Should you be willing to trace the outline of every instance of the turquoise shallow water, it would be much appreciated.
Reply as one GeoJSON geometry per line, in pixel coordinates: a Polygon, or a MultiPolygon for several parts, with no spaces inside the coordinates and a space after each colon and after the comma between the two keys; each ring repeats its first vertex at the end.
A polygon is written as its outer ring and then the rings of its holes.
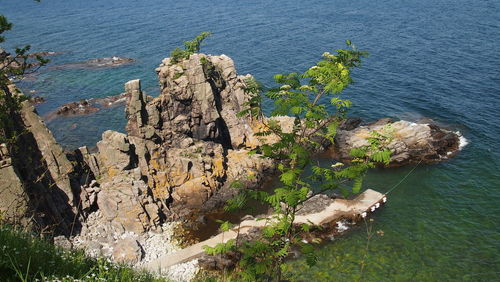
{"type": "MultiPolygon", "coordinates": [[[[24,90],[34,89],[49,101],[37,108],[42,115],[65,103],[81,99],[119,94],[128,79],[142,78],[144,90],[155,96],[158,91],[154,69],[171,50],[202,31],[211,31],[215,35],[207,40],[203,50],[211,54],[226,54],[233,58],[240,74],[250,73],[269,86],[274,73],[306,70],[324,52],[342,46],[347,38],[372,54],[355,74],[356,83],[344,93],[356,104],[351,114],[369,120],[387,116],[414,120],[425,115],[463,134],[470,142],[457,157],[437,165],[419,167],[390,195],[388,204],[374,215],[373,230],[384,230],[384,236],[375,236],[370,240],[368,253],[365,226],[358,227],[343,238],[320,248],[320,264],[308,269],[300,259],[291,263],[291,274],[295,280],[362,280],[433,281],[494,281],[500,274],[500,191],[499,163],[500,41],[499,1],[434,0],[374,1],[315,0],[307,1],[193,1],[131,1],[69,1],[57,0],[35,3],[30,1],[0,0],[0,13],[5,14],[16,26],[7,35],[8,44],[32,43],[34,50],[67,51],[64,55],[53,57],[53,64],[79,61],[97,57],[122,56],[138,59],[134,64],[117,68],[97,70],[41,71],[36,81],[23,83],[24,90]],[[363,259],[366,267],[360,271],[363,259]]],[[[69,148],[95,144],[105,129],[123,130],[125,122],[123,108],[114,108],[92,116],[52,121],[48,124],[59,141],[69,148]]],[[[384,192],[402,179],[412,168],[371,171],[366,186],[384,192]]]]}

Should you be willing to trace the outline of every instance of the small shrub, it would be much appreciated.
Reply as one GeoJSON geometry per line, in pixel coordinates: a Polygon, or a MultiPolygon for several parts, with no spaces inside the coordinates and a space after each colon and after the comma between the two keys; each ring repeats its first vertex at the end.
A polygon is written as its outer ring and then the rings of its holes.
{"type": "Polygon", "coordinates": [[[179,48],[172,50],[170,55],[171,61],[172,64],[176,64],[185,59],[188,59],[191,54],[197,53],[200,51],[201,45],[204,39],[211,35],[211,33],[209,32],[203,32],[197,36],[192,40],[184,42],[184,50],[179,48]]]}

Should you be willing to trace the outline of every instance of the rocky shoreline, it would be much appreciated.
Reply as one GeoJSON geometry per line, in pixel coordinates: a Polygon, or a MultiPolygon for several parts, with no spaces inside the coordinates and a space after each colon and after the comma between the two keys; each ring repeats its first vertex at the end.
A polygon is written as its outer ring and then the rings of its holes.
{"type": "Polygon", "coordinates": [[[73,69],[88,69],[105,68],[122,66],[123,65],[132,63],[136,60],[130,58],[114,56],[113,57],[109,57],[90,59],[85,61],[72,63],[68,63],[60,65],[57,65],[49,67],[49,70],[73,69]]]}
{"type": "MultiPolygon", "coordinates": [[[[22,149],[13,153],[4,149],[0,150],[0,208],[7,220],[29,224],[34,218],[41,229],[56,225],[53,231],[62,235],[54,240],[65,247],[85,248],[90,255],[107,257],[117,262],[127,263],[139,267],[160,256],[173,252],[179,248],[174,235],[181,221],[190,219],[194,211],[202,213],[218,209],[239,190],[230,188],[233,181],[240,181],[243,189],[260,187],[267,177],[275,173],[275,163],[271,160],[247,153],[266,142],[273,142],[273,136],[259,137],[257,133],[263,130],[262,120],[237,116],[249,98],[245,83],[252,75],[241,76],[237,74],[233,61],[228,56],[209,56],[202,54],[195,54],[175,65],[167,57],[156,70],[160,85],[160,95],[154,99],[142,91],[139,79],[125,83],[125,92],[116,99],[97,101],[90,100],[65,106],[58,115],[88,113],[94,105],[112,105],[126,100],[127,134],[109,130],[104,132],[95,152],[83,147],[70,154],[64,153],[29,101],[24,102],[20,115],[14,119],[18,128],[29,132],[15,144],[22,149]]],[[[383,119],[374,123],[363,125],[357,120],[346,120],[337,133],[334,158],[344,162],[350,162],[349,149],[365,145],[374,132],[386,136],[389,141],[387,147],[393,151],[390,166],[437,162],[456,154],[460,148],[460,136],[430,123],[421,124],[383,119]]],[[[173,280],[188,281],[197,273],[197,261],[174,268],[169,275],[173,280]]],[[[287,130],[293,128],[293,117],[273,117],[287,130]]],[[[96,61],[97,66],[107,62],[96,61]]]]}

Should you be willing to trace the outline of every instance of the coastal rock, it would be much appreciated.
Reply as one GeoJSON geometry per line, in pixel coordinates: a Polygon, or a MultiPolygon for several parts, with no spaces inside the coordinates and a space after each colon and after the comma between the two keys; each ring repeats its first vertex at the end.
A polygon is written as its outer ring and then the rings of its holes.
{"type": "Polygon", "coordinates": [[[132,162],[133,150],[126,135],[115,131],[107,130],[102,135],[102,140],[97,143],[97,146],[99,150],[99,160],[101,164],[100,167],[106,169],[108,174],[112,176],[116,173],[116,170],[120,171],[128,168],[132,166],[132,162]]]}
{"type": "Polygon", "coordinates": [[[111,229],[118,233],[129,232],[140,234],[158,225],[160,221],[159,214],[159,207],[151,195],[151,191],[147,185],[136,176],[132,174],[126,175],[122,174],[112,177],[106,178],[100,186],[100,191],[97,196],[97,205],[102,215],[103,220],[102,224],[107,225],[111,229]]]}
{"type": "Polygon", "coordinates": [[[142,253],[142,249],[138,241],[131,238],[126,238],[118,241],[114,248],[113,253],[113,257],[115,261],[119,263],[134,264],[138,263],[141,259],[143,255],[142,253]]]}
{"type": "MultiPolygon", "coordinates": [[[[32,100],[35,105],[37,105],[42,104],[46,102],[45,98],[40,96],[34,96],[36,97],[32,97],[32,100]]],[[[34,91],[33,89],[32,91],[34,91]]]]}
{"type": "Polygon", "coordinates": [[[49,68],[50,70],[71,69],[87,69],[104,68],[121,66],[127,64],[134,62],[135,59],[122,57],[114,56],[113,57],[109,57],[90,59],[85,61],[53,66],[49,68]]]}
{"type": "Polygon", "coordinates": [[[236,149],[245,146],[245,141],[253,137],[253,133],[248,120],[243,118],[238,118],[237,114],[243,109],[243,104],[248,98],[244,91],[246,77],[236,75],[233,62],[228,56],[207,56],[203,54],[192,54],[190,58],[177,64],[171,64],[170,59],[164,59],[160,67],[156,69],[158,74],[162,93],[157,101],[160,109],[167,109],[161,111],[162,128],[163,136],[168,137],[172,131],[172,141],[179,139],[184,139],[186,135],[196,140],[211,141],[221,144],[224,148],[236,149]]]}
{"type": "Polygon", "coordinates": [[[75,151],[75,156],[77,161],[80,166],[79,170],[83,177],[84,177],[84,181],[80,181],[82,185],[85,185],[89,180],[98,178],[101,176],[98,157],[97,153],[91,153],[88,147],[84,146],[76,150],[75,151]]]}
{"type": "Polygon", "coordinates": [[[41,52],[37,52],[31,53],[27,56],[32,57],[42,56],[43,57],[59,55],[64,54],[67,52],[55,51],[39,51],[41,52]]]}
{"type": "Polygon", "coordinates": [[[237,76],[233,61],[227,56],[208,56],[201,54],[194,54],[187,59],[174,65],[166,58],[156,70],[159,76],[161,91],[160,96],[156,98],[149,97],[142,92],[139,80],[128,81],[125,86],[126,93],[130,97],[127,103],[126,112],[128,122],[126,127],[129,141],[134,146],[137,159],[137,165],[152,191],[154,198],[169,204],[169,210],[164,213],[178,215],[189,214],[190,210],[200,208],[221,189],[241,173],[248,173],[242,167],[252,168],[255,175],[261,175],[263,170],[269,167],[269,161],[261,158],[248,158],[228,175],[230,169],[229,160],[231,151],[251,149],[260,144],[254,135],[252,119],[237,117],[248,97],[245,92],[245,80],[251,76],[237,76]]]}
{"type": "Polygon", "coordinates": [[[98,184],[95,180],[93,180],[87,185],[89,186],[82,186],[81,192],[80,194],[81,206],[81,210],[83,214],[87,214],[88,213],[94,209],[97,203],[97,195],[100,191],[101,190],[98,184]]]}
{"type": "MultiPolygon", "coordinates": [[[[55,119],[59,117],[65,117],[87,115],[95,113],[104,109],[122,105],[127,101],[128,95],[127,93],[122,93],[122,94],[113,96],[109,96],[101,98],[84,99],[77,102],[68,103],[58,107],[57,109],[43,116],[45,120],[51,120],[55,119]]],[[[34,101],[36,102],[36,98],[44,98],[40,97],[35,97],[34,101]]]]}
{"type": "Polygon", "coordinates": [[[12,160],[8,154],[4,144],[0,144],[0,213],[2,217],[2,221],[13,222],[24,226],[29,225],[27,213],[30,207],[29,204],[29,197],[27,197],[23,183],[18,174],[14,166],[12,166],[12,160]]]}
{"type": "Polygon", "coordinates": [[[381,119],[374,123],[354,128],[350,130],[338,130],[336,138],[336,149],[338,156],[341,160],[351,160],[349,153],[351,149],[369,145],[368,138],[372,137],[374,133],[384,136],[388,142],[384,146],[392,151],[391,160],[389,166],[394,167],[423,162],[424,163],[433,163],[441,160],[454,154],[459,150],[460,140],[459,135],[454,132],[446,130],[434,124],[422,123],[415,123],[407,121],[401,121],[393,122],[389,119],[381,119]]]}
{"type": "MultiPolygon", "coordinates": [[[[17,224],[28,225],[32,228],[51,228],[56,234],[69,234],[72,229],[78,229],[79,223],[76,215],[78,198],[78,182],[74,175],[75,169],[60,145],[56,142],[52,134],[38,115],[31,101],[24,101],[21,105],[21,110],[11,113],[12,126],[16,132],[21,132],[10,146],[0,143],[0,209],[4,215],[4,219],[17,224]]],[[[9,85],[6,95],[24,95],[13,85],[9,85]]]]}
{"type": "Polygon", "coordinates": [[[73,115],[83,115],[97,112],[99,110],[96,106],[91,106],[87,100],[82,100],[78,102],[75,102],[63,105],[58,108],[56,112],[57,115],[64,115],[68,116],[73,115]]]}

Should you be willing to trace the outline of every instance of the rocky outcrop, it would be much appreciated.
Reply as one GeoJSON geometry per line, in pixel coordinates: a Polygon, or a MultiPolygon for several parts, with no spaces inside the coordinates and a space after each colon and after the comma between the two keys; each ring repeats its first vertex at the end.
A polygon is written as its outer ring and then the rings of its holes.
{"type": "Polygon", "coordinates": [[[245,77],[236,75],[233,61],[227,56],[208,56],[201,54],[194,54],[188,59],[173,65],[169,59],[165,59],[157,70],[162,94],[156,98],[148,97],[142,92],[139,80],[127,82],[125,89],[130,97],[126,109],[128,121],[126,129],[130,143],[134,146],[138,164],[142,175],[147,181],[155,198],[162,200],[170,207],[169,211],[179,210],[175,215],[183,215],[191,209],[198,209],[224,186],[236,178],[250,174],[261,175],[263,171],[272,167],[269,161],[249,156],[244,149],[254,147],[258,142],[253,133],[251,120],[237,117],[248,97],[245,92],[245,77]],[[230,166],[233,156],[239,160],[237,167],[230,166]]]}
{"type": "MultiPolygon", "coordinates": [[[[123,93],[119,95],[100,98],[84,99],[80,101],[76,102],[68,103],[58,107],[57,109],[49,113],[44,116],[44,120],[52,120],[58,117],[80,116],[95,113],[103,109],[110,108],[125,104],[128,97],[127,93],[123,93]]],[[[36,98],[42,98],[40,97],[35,97],[34,101],[36,104],[36,98]]]]}
{"type": "Polygon", "coordinates": [[[159,207],[151,195],[149,187],[141,180],[137,176],[120,174],[105,181],[100,185],[100,191],[97,198],[97,204],[100,211],[104,218],[116,232],[132,231],[139,234],[147,230],[152,226],[157,226],[160,222],[160,212],[159,207]]]}
{"type": "Polygon", "coordinates": [[[247,153],[261,142],[254,135],[256,120],[237,117],[248,97],[245,91],[245,80],[251,76],[237,76],[232,60],[226,56],[210,56],[196,54],[178,64],[171,64],[169,59],[165,59],[158,69],[161,93],[159,97],[153,98],[143,93],[139,79],[125,83],[127,101],[126,114],[128,121],[126,128],[128,134],[111,131],[103,132],[102,140],[97,143],[98,152],[92,153],[85,147],[79,149],[76,154],[80,169],[98,180],[85,184],[80,195],[83,210],[89,213],[99,210],[103,225],[117,233],[130,232],[140,234],[156,228],[163,222],[191,216],[193,212],[217,208],[238,190],[228,188],[233,181],[242,179],[245,187],[259,185],[264,179],[265,172],[273,169],[274,165],[271,160],[247,153]]]}
{"type": "Polygon", "coordinates": [[[393,122],[389,119],[382,119],[369,125],[357,126],[361,122],[346,122],[343,130],[339,130],[336,136],[336,150],[338,157],[342,160],[350,160],[351,157],[349,153],[351,149],[369,145],[368,138],[374,137],[374,133],[384,137],[386,143],[384,147],[390,149],[392,152],[390,164],[391,167],[417,163],[434,163],[451,156],[458,152],[460,144],[460,138],[459,134],[444,129],[432,123],[415,123],[407,121],[401,121],[393,122]]]}
{"type": "Polygon", "coordinates": [[[173,65],[167,57],[156,70],[159,77],[161,92],[160,97],[153,99],[144,96],[140,90],[140,83],[136,81],[127,82],[126,91],[132,95],[127,111],[129,121],[127,128],[129,135],[149,139],[154,131],[161,142],[171,144],[178,144],[188,137],[194,140],[209,141],[220,144],[226,149],[237,149],[246,146],[248,141],[254,137],[248,120],[237,117],[237,113],[241,111],[244,103],[248,97],[245,93],[245,77],[236,75],[233,61],[228,56],[208,56],[201,54],[193,54],[189,59],[173,65]]]}
{"type": "MultiPolygon", "coordinates": [[[[22,103],[20,111],[13,112],[11,116],[13,125],[11,130],[17,137],[10,145],[1,144],[0,163],[0,191],[1,195],[0,210],[6,220],[13,222],[22,222],[27,225],[33,224],[35,228],[51,230],[64,234],[68,234],[79,228],[79,223],[76,219],[77,208],[79,183],[75,176],[75,171],[73,166],[66,156],[61,146],[57,144],[51,133],[37,114],[31,101],[26,101],[22,103]]],[[[22,95],[22,93],[11,84],[8,90],[8,95],[22,95]]]]}
{"type": "Polygon", "coordinates": [[[71,63],[60,65],[53,66],[49,68],[50,70],[69,69],[87,69],[104,68],[121,66],[127,64],[134,62],[134,59],[114,56],[113,57],[109,57],[90,59],[86,61],[71,63]]]}
{"type": "Polygon", "coordinates": [[[1,215],[0,219],[17,224],[24,225],[29,225],[28,218],[29,200],[26,194],[23,183],[18,174],[15,168],[12,164],[12,159],[5,144],[0,144],[0,215],[1,215]]]}

